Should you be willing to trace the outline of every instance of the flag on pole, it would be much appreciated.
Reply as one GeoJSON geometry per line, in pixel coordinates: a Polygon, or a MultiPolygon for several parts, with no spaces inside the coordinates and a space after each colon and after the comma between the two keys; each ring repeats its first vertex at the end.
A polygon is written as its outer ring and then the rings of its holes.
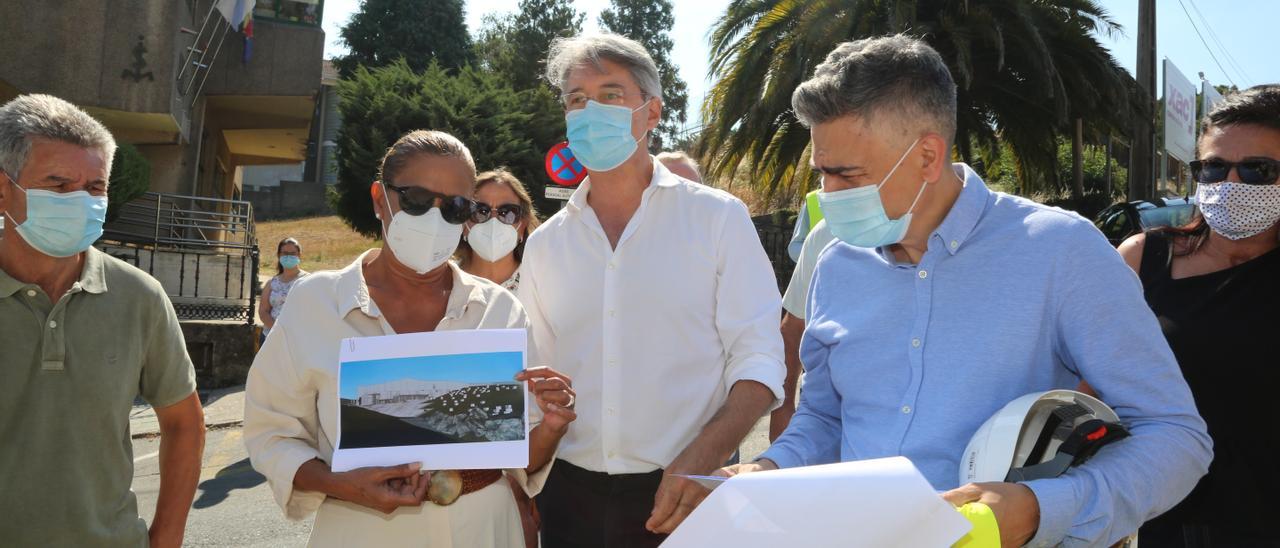
{"type": "Polygon", "coordinates": [[[244,54],[241,62],[247,63],[251,57],[252,51],[253,27],[253,12],[251,8],[252,4],[251,0],[217,0],[215,7],[231,27],[244,34],[244,54]]]}

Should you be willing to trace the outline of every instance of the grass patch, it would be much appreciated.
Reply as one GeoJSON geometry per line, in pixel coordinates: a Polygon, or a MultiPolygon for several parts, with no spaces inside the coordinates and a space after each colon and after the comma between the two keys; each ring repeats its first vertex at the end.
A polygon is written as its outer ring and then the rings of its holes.
{"type": "Polygon", "coordinates": [[[276,271],[278,242],[287,237],[292,237],[299,241],[302,247],[302,268],[308,271],[331,270],[345,268],[362,253],[368,249],[381,246],[381,242],[366,237],[352,230],[337,216],[325,216],[262,222],[257,224],[257,235],[260,249],[261,265],[261,274],[268,276],[274,275],[276,271]]]}

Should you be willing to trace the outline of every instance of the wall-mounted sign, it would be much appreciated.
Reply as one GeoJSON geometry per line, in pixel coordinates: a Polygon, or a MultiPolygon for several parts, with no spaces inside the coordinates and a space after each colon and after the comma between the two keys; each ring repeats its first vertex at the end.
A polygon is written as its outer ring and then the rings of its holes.
{"type": "Polygon", "coordinates": [[[548,199],[560,200],[565,201],[569,200],[576,188],[577,187],[550,186],[546,186],[544,196],[548,199]]]}

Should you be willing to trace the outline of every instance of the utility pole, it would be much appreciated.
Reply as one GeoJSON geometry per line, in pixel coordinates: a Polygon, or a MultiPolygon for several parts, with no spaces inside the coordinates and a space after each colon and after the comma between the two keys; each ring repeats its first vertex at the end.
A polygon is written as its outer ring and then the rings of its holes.
{"type": "Polygon", "coordinates": [[[1136,125],[1131,155],[1128,196],[1130,200],[1143,200],[1150,199],[1154,192],[1155,159],[1154,138],[1155,95],[1156,83],[1156,0],[1139,0],[1136,77],[1142,96],[1143,101],[1149,105],[1150,115],[1142,117],[1136,125]]]}

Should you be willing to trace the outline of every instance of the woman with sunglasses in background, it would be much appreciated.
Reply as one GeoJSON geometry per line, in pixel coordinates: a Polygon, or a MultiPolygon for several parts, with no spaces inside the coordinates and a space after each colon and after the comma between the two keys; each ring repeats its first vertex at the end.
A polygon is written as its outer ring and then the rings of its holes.
{"type": "Polygon", "coordinates": [[[490,281],[470,275],[449,260],[459,243],[465,223],[472,218],[475,169],[469,150],[453,136],[436,131],[415,131],[399,139],[383,157],[379,180],[370,185],[373,208],[384,236],[384,247],[368,251],[342,271],[314,273],[292,290],[289,304],[250,370],[245,392],[244,438],[253,466],[266,477],[287,518],[301,519],[316,511],[310,546],[524,547],[527,539],[515,493],[503,474],[515,477],[514,485],[529,495],[540,491],[559,441],[575,417],[570,379],[548,368],[525,369],[515,379],[528,383],[537,406],[530,406],[529,467],[516,470],[419,471],[419,463],[333,472],[330,467],[339,409],[337,381],[339,346],[344,338],[461,329],[526,328],[528,318],[516,298],[490,281]]]}
{"type": "Polygon", "coordinates": [[[1275,546],[1277,537],[1270,508],[1274,493],[1280,491],[1280,469],[1273,464],[1280,446],[1273,434],[1280,423],[1280,408],[1274,404],[1274,379],[1280,329],[1280,155],[1280,86],[1267,84],[1231,94],[1207,115],[1192,171],[1197,183],[1197,212],[1189,226],[1135,235],[1118,248],[1143,283],[1146,300],[1157,316],[1213,438],[1215,455],[1209,471],[1185,500],[1140,529],[1141,544],[1155,546],[1275,546]]]}
{"type": "Polygon", "coordinates": [[[461,268],[470,274],[488,279],[514,293],[519,285],[519,271],[525,238],[539,225],[531,199],[523,185],[514,175],[504,169],[481,173],[477,178],[475,194],[475,211],[467,224],[458,253],[461,268]]]}

